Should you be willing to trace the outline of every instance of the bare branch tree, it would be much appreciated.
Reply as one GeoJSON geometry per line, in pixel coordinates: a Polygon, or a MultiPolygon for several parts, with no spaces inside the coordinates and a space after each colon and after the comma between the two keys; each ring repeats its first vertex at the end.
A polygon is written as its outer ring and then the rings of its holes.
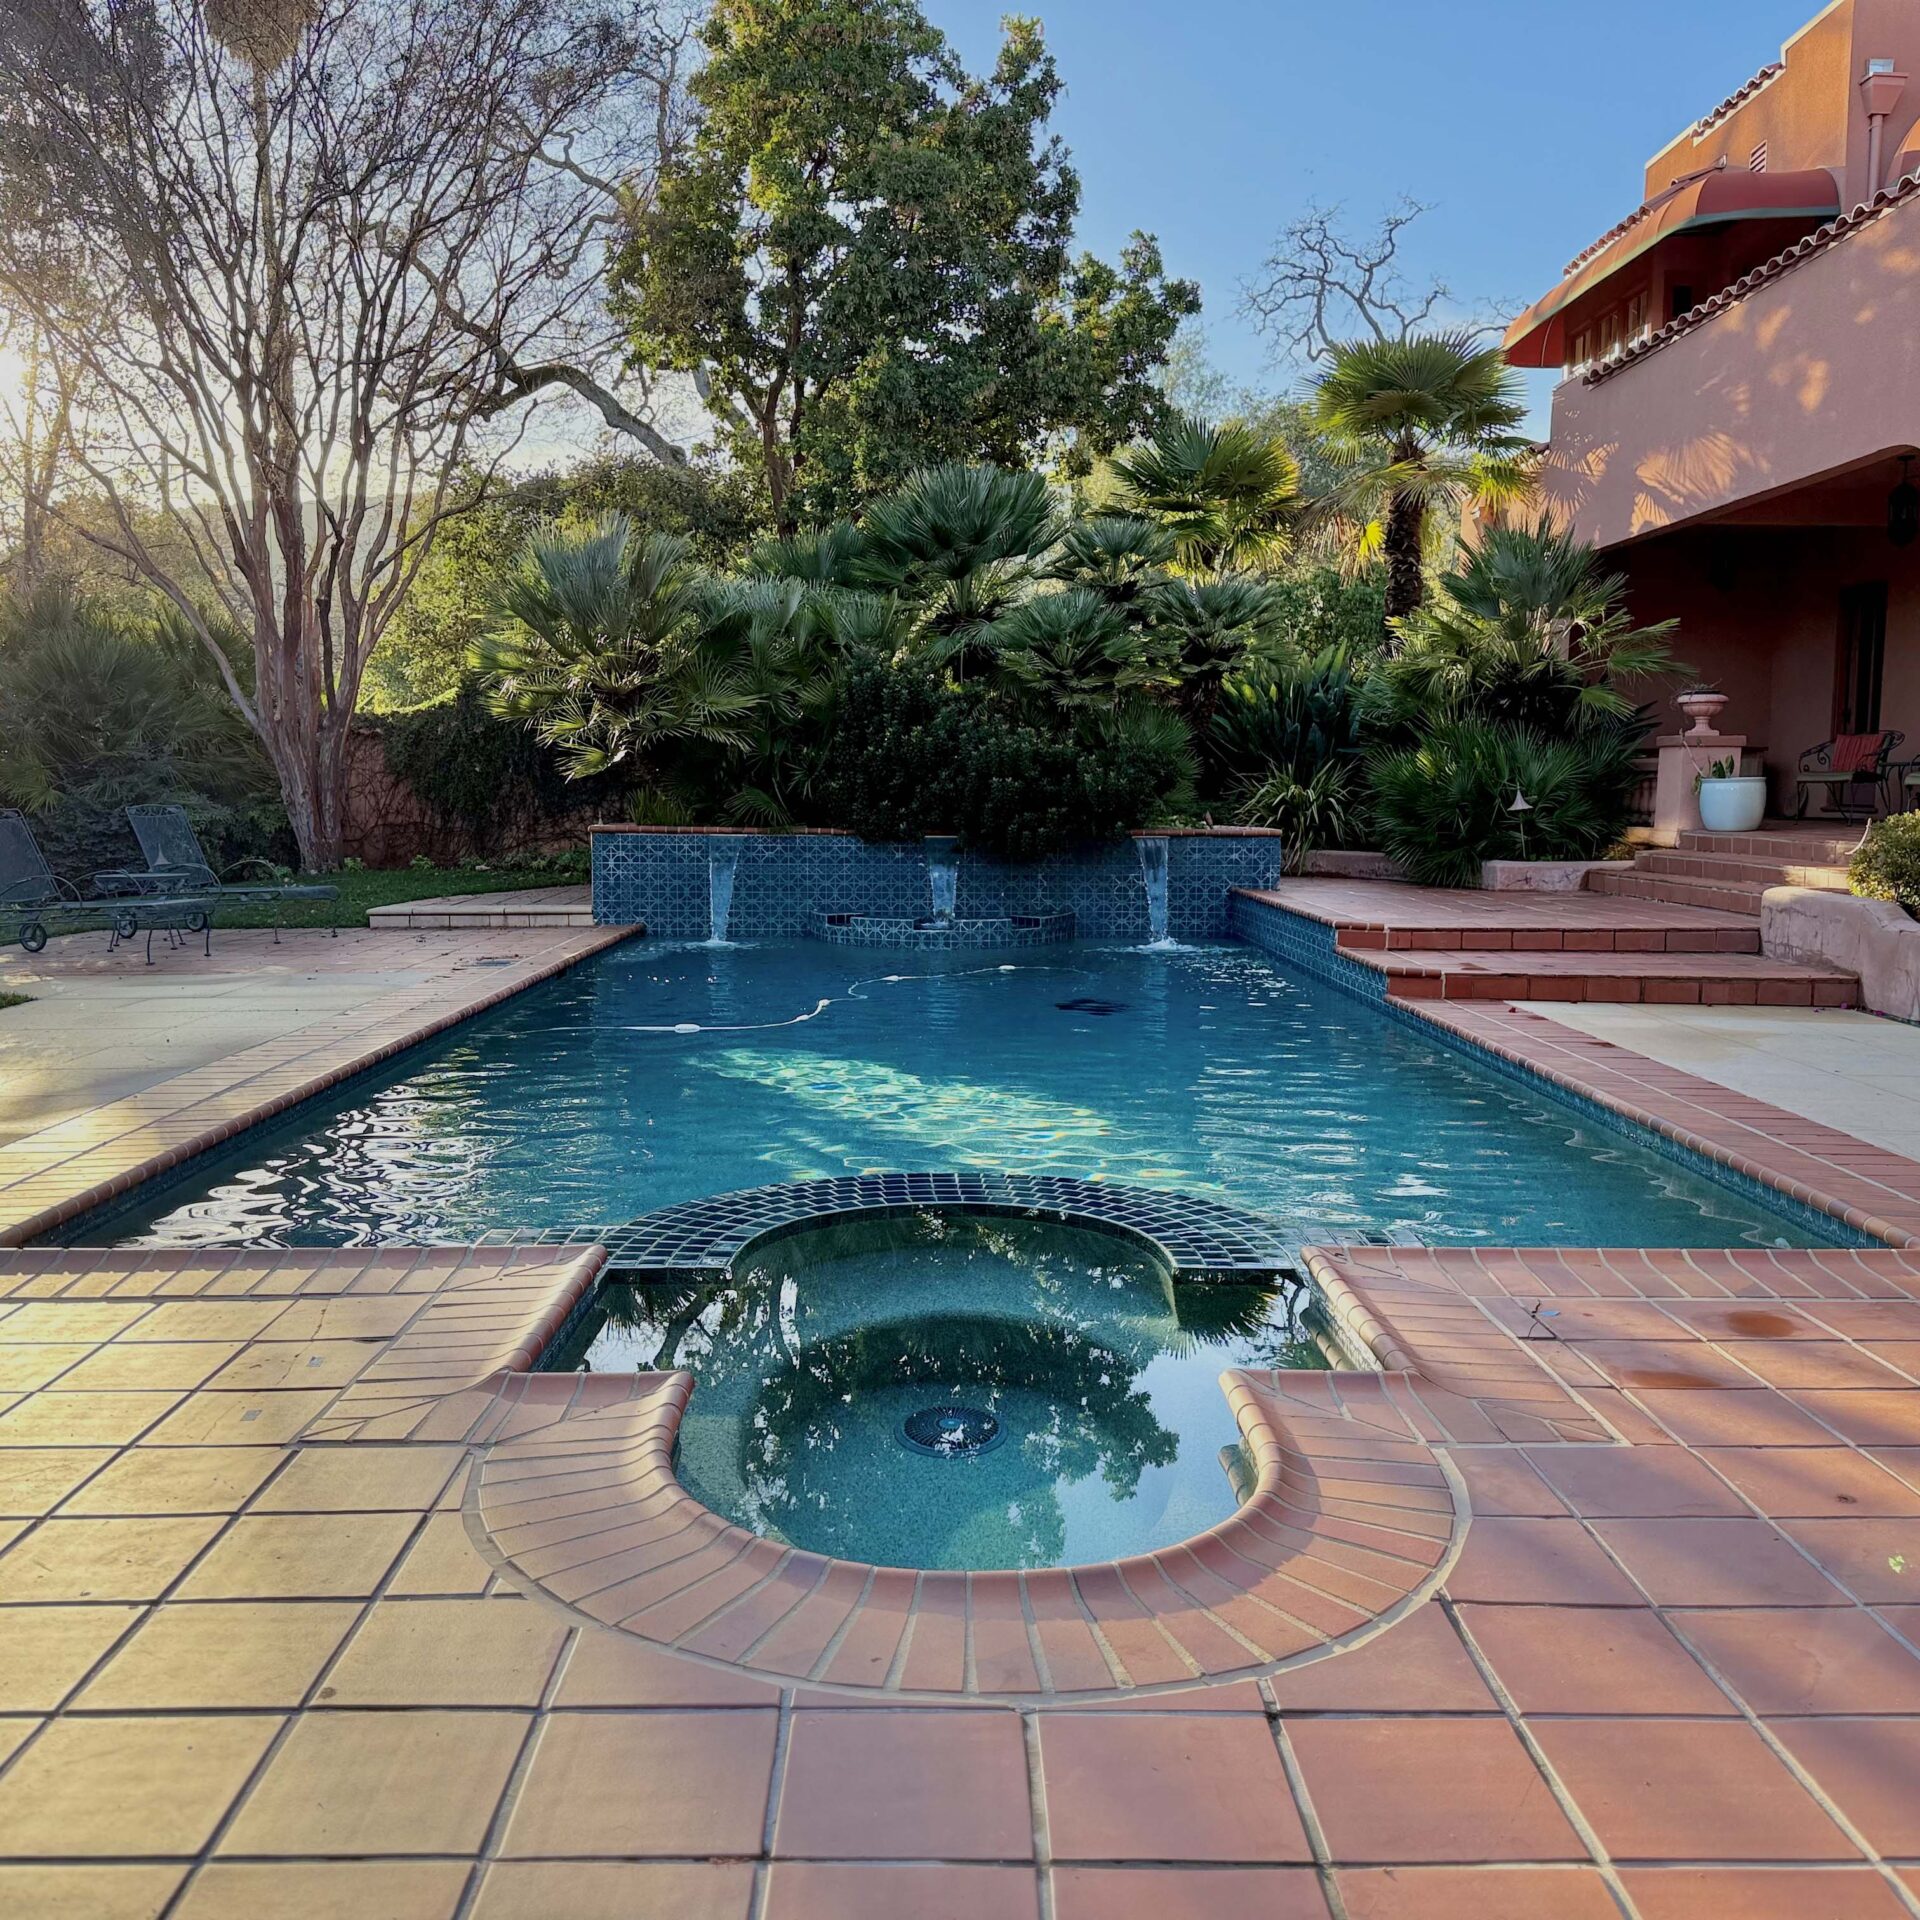
{"type": "Polygon", "coordinates": [[[455,499],[453,474],[494,471],[526,427],[529,397],[565,386],[665,460],[685,457],[612,389],[617,341],[599,296],[602,255],[625,194],[644,198],[681,112],[676,97],[685,26],[669,0],[132,0],[0,0],[0,305],[33,322],[78,386],[68,431],[93,501],[71,524],[171,602],[197,634],[274,765],[304,862],[318,869],[338,864],[346,735],[366,664],[455,499]],[[41,234],[76,270],[47,277],[10,235],[41,234]]]}
{"type": "MultiPolygon", "coordinates": [[[[1388,209],[1372,233],[1357,233],[1345,223],[1341,207],[1313,207],[1283,230],[1256,276],[1242,288],[1242,306],[1281,359],[1324,365],[1337,345],[1361,337],[1383,342],[1404,340],[1445,321],[1449,331],[1463,330],[1452,310],[1453,292],[1443,280],[1419,281],[1408,276],[1400,257],[1404,232],[1432,208],[1409,198],[1388,209]]],[[[1466,322],[1464,330],[1479,339],[1497,333],[1500,323],[1490,316],[1466,322]]]]}

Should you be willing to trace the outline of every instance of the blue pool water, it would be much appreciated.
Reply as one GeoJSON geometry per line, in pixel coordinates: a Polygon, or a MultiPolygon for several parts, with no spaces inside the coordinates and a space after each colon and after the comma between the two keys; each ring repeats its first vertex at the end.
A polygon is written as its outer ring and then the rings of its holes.
{"type": "Polygon", "coordinates": [[[634,942],[614,950],[354,1085],[334,1107],[309,1107],[142,1199],[104,1231],[146,1245],[461,1242],[500,1229],[529,1235],[626,1220],[665,1204],[749,1185],[876,1169],[1043,1170],[1214,1193],[1328,1239],[1384,1234],[1455,1243],[1698,1246],[1807,1243],[1808,1228],[1434,1042],[1382,1010],[1241,946],[1158,952],[1087,946],[1000,957],[872,954],[801,941],[716,949],[634,942]]]}
{"type": "Polygon", "coordinates": [[[902,1566],[986,1568],[1044,1566],[1126,1556],[1187,1538],[1231,1515],[1250,1471],[1218,1376],[1226,1367],[1322,1366],[1284,1289],[1174,1282],[1158,1261],[1113,1235],[1031,1221],[925,1214],[798,1233],[746,1257],[735,1276],[702,1285],[603,1286],[599,1314],[550,1364],[608,1371],[688,1368],[697,1382],[679,1432],[677,1476],[706,1505],[753,1531],[826,1555],[902,1566]]]}

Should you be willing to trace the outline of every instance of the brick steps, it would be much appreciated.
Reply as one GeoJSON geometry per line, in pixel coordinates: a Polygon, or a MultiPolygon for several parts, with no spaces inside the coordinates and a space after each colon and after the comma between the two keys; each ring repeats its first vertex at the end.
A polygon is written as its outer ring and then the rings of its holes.
{"type": "Polygon", "coordinates": [[[1832,968],[1766,959],[1751,953],[1703,952],[1541,952],[1463,949],[1451,951],[1358,951],[1351,957],[1386,974],[1390,999],[1601,1001],[1628,1003],[1848,1008],[1858,1005],[1858,979],[1832,968]]]}
{"type": "Polygon", "coordinates": [[[1625,915],[1626,924],[1615,926],[1570,925],[1561,929],[1526,921],[1506,928],[1486,925],[1460,927],[1339,925],[1336,935],[1337,946],[1359,958],[1373,952],[1502,951],[1516,953],[1759,953],[1760,937],[1757,922],[1669,925],[1635,924],[1625,915]]]}
{"type": "Polygon", "coordinates": [[[1752,951],[1758,951],[1759,939],[1757,919],[1766,885],[1779,882],[1729,884],[1643,872],[1637,868],[1626,872],[1593,872],[1586,877],[1588,891],[1617,899],[1682,905],[1742,916],[1754,920],[1752,951]]]}
{"type": "Polygon", "coordinates": [[[1675,848],[1642,850],[1629,871],[1597,871],[1587,875],[1587,890],[1618,899],[1658,902],[1757,916],[1765,890],[1782,885],[1844,892],[1847,886],[1847,864],[1859,836],[1764,827],[1750,834],[1713,834],[1702,831],[1682,832],[1675,848]]]}

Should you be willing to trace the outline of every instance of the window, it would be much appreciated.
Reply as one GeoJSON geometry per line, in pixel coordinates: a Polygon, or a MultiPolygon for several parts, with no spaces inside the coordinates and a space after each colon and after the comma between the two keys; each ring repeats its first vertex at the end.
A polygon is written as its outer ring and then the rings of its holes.
{"type": "Polygon", "coordinates": [[[1644,290],[1629,299],[1626,314],[1626,340],[1630,344],[1643,340],[1650,331],[1650,294],[1644,290]]]}
{"type": "Polygon", "coordinates": [[[1676,318],[1692,310],[1695,303],[1693,290],[1689,285],[1677,284],[1671,288],[1669,319],[1676,318]]]}

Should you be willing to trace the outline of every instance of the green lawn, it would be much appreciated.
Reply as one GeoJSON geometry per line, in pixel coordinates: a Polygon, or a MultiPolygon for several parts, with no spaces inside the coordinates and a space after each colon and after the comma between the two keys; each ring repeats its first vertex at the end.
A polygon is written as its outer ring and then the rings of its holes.
{"type": "Polygon", "coordinates": [[[227,904],[220,909],[215,927],[365,927],[369,909],[423,899],[541,887],[585,884],[585,874],[557,864],[470,866],[431,869],[351,870],[311,878],[338,888],[337,900],[283,901],[244,907],[227,904]]]}

